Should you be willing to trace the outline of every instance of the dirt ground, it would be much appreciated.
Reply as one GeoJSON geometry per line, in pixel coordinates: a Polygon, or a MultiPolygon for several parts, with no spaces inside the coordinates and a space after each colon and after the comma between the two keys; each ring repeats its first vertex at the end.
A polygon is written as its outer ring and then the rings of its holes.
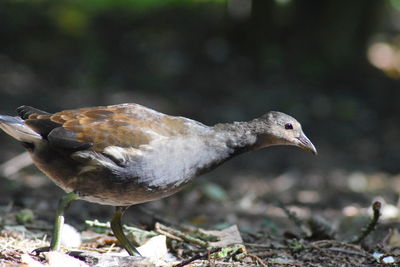
{"type": "Polygon", "coordinates": [[[307,266],[397,266],[399,259],[400,235],[398,231],[399,214],[398,197],[400,190],[400,176],[381,173],[350,172],[342,170],[303,172],[295,169],[269,176],[259,173],[228,171],[200,178],[180,193],[165,199],[132,207],[124,215],[123,221],[128,227],[124,229],[138,246],[149,240],[155,241],[147,243],[151,256],[144,258],[127,256],[120,248],[106,223],[111,217],[114,208],[80,201],[72,204],[66,215],[66,223],[72,226],[62,253],[51,252],[35,255],[32,250],[49,244],[54,211],[58,200],[63,193],[31,165],[0,179],[0,266],[60,266],[61,262],[69,266],[307,266]],[[375,201],[375,218],[372,206],[375,201]]]}

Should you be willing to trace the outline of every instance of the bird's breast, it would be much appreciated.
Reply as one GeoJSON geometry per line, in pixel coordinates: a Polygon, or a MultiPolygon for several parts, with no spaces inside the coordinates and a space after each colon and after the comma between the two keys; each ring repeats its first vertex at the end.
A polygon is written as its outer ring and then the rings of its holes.
{"type": "Polygon", "coordinates": [[[171,138],[167,140],[157,140],[151,143],[142,149],[142,155],[138,162],[135,163],[131,166],[141,179],[141,181],[147,184],[151,187],[160,188],[169,188],[173,189],[187,183],[199,173],[213,165],[214,165],[228,157],[232,151],[224,143],[214,142],[210,142],[196,136],[188,138],[171,138]]]}

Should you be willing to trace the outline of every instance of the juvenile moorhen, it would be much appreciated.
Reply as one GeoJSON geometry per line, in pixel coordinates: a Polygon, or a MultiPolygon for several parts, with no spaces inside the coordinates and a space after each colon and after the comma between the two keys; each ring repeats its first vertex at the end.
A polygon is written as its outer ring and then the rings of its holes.
{"type": "Polygon", "coordinates": [[[130,255],[140,254],[124,235],[121,225],[122,214],[128,206],[166,197],[178,191],[195,177],[213,169],[229,159],[241,153],[275,145],[294,145],[317,154],[316,149],[303,132],[300,123],[290,116],[280,112],[271,111],[260,117],[247,122],[222,123],[211,127],[187,118],[166,115],[134,103],[67,110],[52,114],[27,106],[22,106],[17,109],[19,117],[0,115],[0,128],[23,144],[30,153],[35,165],[67,193],[61,200],[57,209],[52,239],[49,250],[58,250],[60,246],[60,231],[64,221],[64,212],[72,200],[79,199],[101,204],[117,206],[111,222],[111,227],[116,237],[130,255]]]}

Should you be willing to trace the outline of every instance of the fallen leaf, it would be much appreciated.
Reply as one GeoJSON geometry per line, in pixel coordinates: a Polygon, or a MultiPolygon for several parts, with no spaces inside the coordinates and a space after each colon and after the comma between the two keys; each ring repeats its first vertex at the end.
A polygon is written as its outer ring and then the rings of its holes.
{"type": "Polygon", "coordinates": [[[28,254],[24,254],[22,255],[21,256],[21,266],[24,267],[44,267],[47,265],[44,265],[38,261],[37,261],[34,259],[28,254]]]}
{"type": "Polygon", "coordinates": [[[89,267],[86,263],[68,255],[61,252],[54,251],[50,251],[52,252],[45,253],[45,257],[48,262],[48,266],[51,267],[89,267]]]}
{"type": "Polygon", "coordinates": [[[149,258],[162,259],[168,252],[167,246],[166,243],[166,236],[164,235],[157,235],[159,236],[152,237],[141,246],[137,248],[140,253],[143,257],[149,258]]]}
{"type": "Polygon", "coordinates": [[[239,231],[236,225],[233,225],[229,227],[222,230],[209,230],[199,229],[200,232],[207,235],[211,235],[217,237],[218,241],[213,242],[209,242],[209,245],[215,247],[225,247],[231,245],[239,244],[243,244],[243,241],[239,231]]]}

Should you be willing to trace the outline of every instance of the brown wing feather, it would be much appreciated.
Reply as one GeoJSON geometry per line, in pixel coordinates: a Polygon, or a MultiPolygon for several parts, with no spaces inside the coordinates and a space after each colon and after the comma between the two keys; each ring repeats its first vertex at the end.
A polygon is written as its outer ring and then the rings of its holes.
{"type": "Polygon", "coordinates": [[[87,149],[90,147],[96,151],[101,151],[108,146],[133,147],[137,148],[141,145],[150,143],[153,139],[187,134],[187,126],[185,123],[185,119],[166,115],[147,108],[137,104],[123,104],[119,105],[95,107],[67,110],[52,114],[27,106],[23,106],[17,109],[20,116],[24,119],[26,124],[50,142],[53,146],[65,149],[76,150],[87,149]]]}
{"type": "Polygon", "coordinates": [[[22,119],[28,119],[29,117],[34,118],[36,118],[40,116],[47,116],[51,115],[51,114],[41,110],[34,108],[30,106],[23,105],[23,106],[18,107],[16,110],[19,115],[22,119]]]}
{"type": "Polygon", "coordinates": [[[136,104],[124,104],[120,105],[88,108],[63,111],[56,113],[50,117],[51,121],[61,125],[68,133],[68,141],[73,136],[79,143],[92,143],[94,151],[101,151],[108,146],[133,147],[138,148],[140,145],[147,144],[152,140],[163,136],[167,137],[185,134],[187,128],[184,122],[181,118],[165,115],[136,104]]]}
{"type": "Polygon", "coordinates": [[[46,112],[29,106],[21,106],[17,108],[17,112],[21,118],[25,120],[25,124],[27,125],[36,132],[43,136],[45,138],[47,138],[47,135],[54,129],[61,126],[61,125],[50,120],[50,118],[52,114],[46,112]]]}

